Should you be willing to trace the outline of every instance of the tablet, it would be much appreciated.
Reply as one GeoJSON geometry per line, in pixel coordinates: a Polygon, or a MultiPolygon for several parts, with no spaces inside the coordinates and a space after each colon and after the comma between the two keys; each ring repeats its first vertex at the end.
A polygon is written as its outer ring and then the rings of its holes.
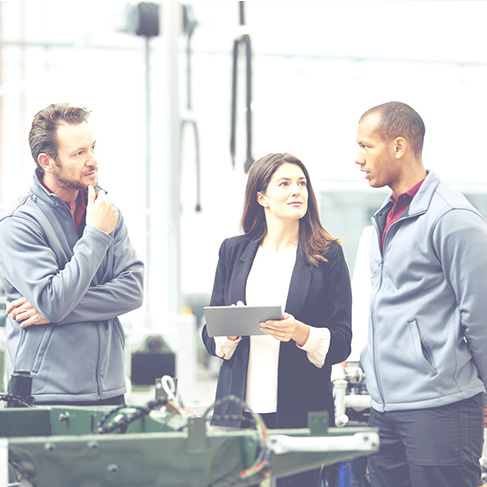
{"type": "Polygon", "coordinates": [[[281,306],[214,306],[204,307],[204,311],[206,322],[208,335],[212,337],[215,336],[237,336],[266,335],[265,331],[260,329],[260,322],[268,320],[282,320],[282,314],[281,306]]]}

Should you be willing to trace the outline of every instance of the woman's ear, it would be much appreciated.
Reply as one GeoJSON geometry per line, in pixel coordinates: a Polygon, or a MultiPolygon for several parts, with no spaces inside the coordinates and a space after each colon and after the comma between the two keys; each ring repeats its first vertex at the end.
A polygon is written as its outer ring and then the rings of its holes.
{"type": "Polygon", "coordinates": [[[259,192],[257,192],[257,199],[256,197],[258,204],[259,204],[264,207],[268,207],[267,199],[266,199],[265,195],[259,192]]]}

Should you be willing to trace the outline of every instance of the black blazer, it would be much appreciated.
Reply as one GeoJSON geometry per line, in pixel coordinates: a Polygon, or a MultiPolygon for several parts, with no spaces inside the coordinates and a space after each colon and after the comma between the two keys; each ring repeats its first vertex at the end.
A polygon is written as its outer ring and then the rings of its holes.
{"type": "MultiPolygon", "coordinates": [[[[285,310],[299,320],[313,327],[328,327],[331,333],[331,342],[324,366],[320,369],[310,362],[305,351],[299,349],[294,341],[280,343],[278,378],[277,426],[282,428],[307,427],[307,415],[309,411],[327,410],[333,419],[334,406],[330,376],[332,365],[346,360],[351,350],[351,290],[349,273],[341,246],[332,242],[325,257],[329,262],[320,262],[317,267],[306,261],[299,247],[295,266],[293,271],[285,310]]],[[[248,276],[260,242],[243,235],[225,240],[221,246],[210,305],[214,306],[235,304],[238,300],[246,303],[245,291],[248,276]]],[[[217,386],[213,424],[239,427],[243,402],[224,399],[231,394],[245,400],[250,341],[249,337],[243,337],[230,360],[223,360],[217,386]]],[[[215,355],[215,340],[207,335],[206,324],[202,331],[203,342],[209,353],[215,355]]]]}

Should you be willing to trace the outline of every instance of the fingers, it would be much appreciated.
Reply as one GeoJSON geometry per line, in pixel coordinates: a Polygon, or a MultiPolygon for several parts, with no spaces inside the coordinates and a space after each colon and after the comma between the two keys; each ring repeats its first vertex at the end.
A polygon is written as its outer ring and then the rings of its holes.
{"type": "Polygon", "coordinates": [[[36,312],[29,318],[25,320],[20,324],[20,328],[25,328],[32,325],[42,325],[47,324],[50,322],[49,321],[45,319],[40,315],[36,312]]]}
{"type": "Polygon", "coordinates": [[[96,202],[101,204],[106,198],[106,194],[105,191],[101,190],[99,190],[98,193],[95,194],[95,198],[96,202]]]}
{"type": "Polygon", "coordinates": [[[276,326],[272,325],[271,322],[261,322],[260,325],[261,329],[267,334],[271,336],[280,341],[288,341],[291,339],[292,333],[289,329],[276,326]]]}
{"type": "Polygon", "coordinates": [[[35,309],[31,307],[25,305],[20,307],[15,310],[10,314],[11,318],[17,321],[18,322],[22,322],[28,319],[38,316],[38,315],[35,309]]]}
{"type": "Polygon", "coordinates": [[[50,323],[46,320],[36,312],[32,315],[32,316],[27,319],[22,320],[20,324],[20,329],[24,329],[32,325],[40,325],[50,323]]]}
{"type": "Polygon", "coordinates": [[[30,318],[30,319],[21,322],[20,327],[22,329],[24,329],[30,326],[35,324],[35,320],[34,318],[30,318]]]}
{"type": "Polygon", "coordinates": [[[260,323],[261,329],[278,340],[281,341],[288,341],[292,338],[295,328],[294,317],[288,314],[284,314],[282,320],[269,320],[260,323]]]}
{"type": "Polygon", "coordinates": [[[90,193],[88,206],[86,216],[86,224],[91,225],[108,234],[110,234],[114,229],[119,218],[119,214],[112,205],[103,190],[99,190],[95,196],[93,188],[93,194],[91,189],[89,189],[90,193]]]}
{"type": "Polygon", "coordinates": [[[100,189],[96,193],[93,186],[89,185],[88,188],[88,200],[89,204],[94,205],[102,205],[105,199],[108,202],[106,195],[106,192],[100,189]]]}
{"type": "Polygon", "coordinates": [[[42,317],[25,297],[23,297],[18,299],[11,302],[8,306],[6,312],[11,318],[19,323],[21,328],[25,328],[32,325],[45,324],[50,323],[42,317]]]}
{"type": "Polygon", "coordinates": [[[94,187],[91,185],[89,185],[88,188],[88,204],[93,204],[96,198],[96,195],[94,187]]]}
{"type": "Polygon", "coordinates": [[[103,204],[104,200],[106,200],[108,204],[109,202],[107,198],[106,195],[106,192],[100,189],[96,193],[93,186],[89,184],[88,189],[88,204],[91,205],[95,205],[95,204],[99,205],[103,204]]]}
{"type": "Polygon", "coordinates": [[[10,314],[13,310],[21,306],[27,302],[27,298],[23,297],[10,302],[10,303],[6,309],[6,314],[10,314]]]}

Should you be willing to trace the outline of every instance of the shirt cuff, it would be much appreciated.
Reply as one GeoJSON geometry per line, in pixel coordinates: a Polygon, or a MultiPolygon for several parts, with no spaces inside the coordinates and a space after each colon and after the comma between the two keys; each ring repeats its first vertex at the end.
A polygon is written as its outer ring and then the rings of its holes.
{"type": "Polygon", "coordinates": [[[307,356],[311,363],[317,367],[321,368],[324,364],[331,340],[331,334],[329,328],[318,328],[310,326],[310,332],[307,340],[302,347],[297,346],[301,349],[307,352],[307,356]]]}
{"type": "Polygon", "coordinates": [[[214,337],[216,347],[215,348],[215,352],[218,357],[228,360],[232,357],[237,346],[240,341],[241,341],[242,337],[240,337],[234,341],[230,340],[226,337],[214,337]]]}

